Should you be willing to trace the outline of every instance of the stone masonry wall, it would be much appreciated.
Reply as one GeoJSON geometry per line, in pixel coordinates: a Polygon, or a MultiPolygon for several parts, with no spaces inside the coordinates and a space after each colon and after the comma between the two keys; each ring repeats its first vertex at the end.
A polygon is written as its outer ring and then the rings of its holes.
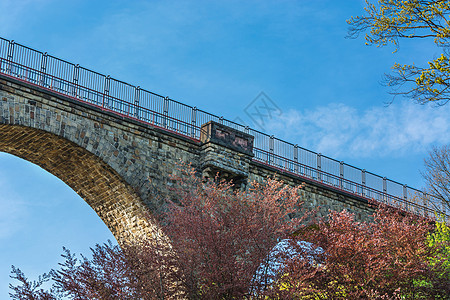
{"type": "Polygon", "coordinates": [[[0,78],[0,151],[10,153],[39,165],[62,180],[71,187],[93,208],[119,241],[126,236],[148,231],[144,215],[148,212],[159,212],[168,196],[168,188],[171,184],[169,175],[176,171],[180,160],[197,164],[200,148],[199,142],[177,136],[152,127],[133,122],[126,121],[112,114],[77,103],[64,96],[56,96],[41,89],[8,79],[0,78]]]}
{"type": "Polygon", "coordinates": [[[304,200],[303,208],[309,209],[313,209],[317,211],[316,216],[321,217],[327,216],[330,210],[335,211],[341,211],[345,209],[350,212],[355,214],[355,219],[359,221],[366,221],[371,219],[370,216],[374,213],[374,209],[366,200],[359,197],[337,191],[330,188],[324,185],[319,186],[304,178],[303,179],[283,172],[279,170],[257,162],[254,162],[250,165],[248,182],[255,181],[262,182],[265,178],[272,177],[283,181],[292,186],[304,185],[301,191],[303,202],[304,200]]]}
{"type": "MultiPolygon", "coordinates": [[[[249,181],[260,180],[275,175],[292,185],[308,182],[303,191],[306,207],[318,208],[320,215],[326,215],[329,209],[338,210],[347,209],[355,213],[358,219],[365,219],[372,211],[364,200],[317,185],[300,178],[284,174],[278,170],[254,161],[247,148],[240,152],[236,146],[229,148],[226,144],[208,139],[201,141],[176,135],[166,130],[126,119],[95,107],[89,106],[72,99],[23,82],[0,75],[0,151],[10,153],[40,166],[62,180],[78,193],[97,213],[120,242],[137,235],[155,233],[158,228],[145,216],[163,210],[167,199],[173,196],[169,189],[172,184],[169,174],[174,174],[180,161],[189,162],[206,176],[212,177],[217,171],[227,178],[234,179],[243,189],[249,181]]],[[[217,137],[239,136],[239,145],[249,146],[245,139],[253,139],[228,128],[215,124],[220,133],[217,137]]]]}

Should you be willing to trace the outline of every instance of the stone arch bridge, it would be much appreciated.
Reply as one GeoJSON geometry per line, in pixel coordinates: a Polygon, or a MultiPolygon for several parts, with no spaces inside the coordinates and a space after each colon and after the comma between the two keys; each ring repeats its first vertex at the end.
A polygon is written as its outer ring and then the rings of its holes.
{"type": "Polygon", "coordinates": [[[12,154],[38,165],[62,180],[81,196],[96,212],[120,243],[128,237],[151,233],[156,228],[146,216],[160,209],[169,195],[167,187],[171,184],[169,177],[180,160],[189,162],[206,176],[219,172],[223,177],[232,178],[239,186],[275,174],[289,184],[306,184],[303,193],[306,206],[319,207],[319,214],[326,214],[329,209],[340,210],[345,208],[356,213],[357,218],[363,219],[373,212],[367,201],[372,198],[422,214],[434,214],[428,202],[418,203],[407,200],[416,190],[294,145],[170,99],[122,82],[4,39],[0,39],[0,151],[12,154]]]}

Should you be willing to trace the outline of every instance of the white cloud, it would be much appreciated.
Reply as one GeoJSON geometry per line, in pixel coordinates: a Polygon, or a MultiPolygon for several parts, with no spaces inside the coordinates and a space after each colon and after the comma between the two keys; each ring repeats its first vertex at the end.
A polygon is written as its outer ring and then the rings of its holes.
{"type": "Polygon", "coordinates": [[[332,156],[372,157],[391,156],[400,156],[410,153],[422,153],[428,151],[430,146],[450,143],[450,105],[440,107],[424,106],[405,101],[399,101],[385,107],[371,107],[364,110],[359,110],[344,104],[332,104],[305,111],[289,110],[277,119],[271,120],[265,131],[277,133],[280,138],[297,143],[306,148],[332,156]]]}

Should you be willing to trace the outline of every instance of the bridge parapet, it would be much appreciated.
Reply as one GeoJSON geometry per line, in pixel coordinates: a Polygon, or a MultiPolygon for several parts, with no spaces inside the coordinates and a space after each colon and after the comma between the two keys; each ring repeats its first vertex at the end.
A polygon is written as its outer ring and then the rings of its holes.
{"type": "MultiPolygon", "coordinates": [[[[112,113],[121,118],[150,125],[196,141],[201,139],[201,124],[214,121],[254,136],[253,156],[252,160],[274,168],[280,172],[288,173],[298,177],[348,193],[363,199],[372,199],[409,210],[422,215],[434,215],[435,211],[445,212],[438,199],[424,194],[420,191],[399,183],[303,148],[274,137],[168,98],[98,73],[8,40],[0,38],[0,73],[4,75],[70,98],[80,103],[99,109],[105,113],[112,113]]],[[[207,161],[208,154],[204,154],[207,161]]]]}

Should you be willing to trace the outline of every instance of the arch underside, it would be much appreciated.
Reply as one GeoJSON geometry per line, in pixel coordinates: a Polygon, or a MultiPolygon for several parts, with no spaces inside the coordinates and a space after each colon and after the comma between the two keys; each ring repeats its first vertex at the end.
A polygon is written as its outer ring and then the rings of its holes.
{"type": "Polygon", "coordinates": [[[132,239],[144,236],[151,236],[160,231],[150,217],[150,213],[132,187],[123,180],[117,172],[101,159],[85,149],[66,139],[45,131],[24,126],[0,124],[0,152],[5,152],[24,159],[41,167],[60,179],[68,185],[90,205],[103,221],[113,234],[119,243],[123,243],[132,239]]]}

